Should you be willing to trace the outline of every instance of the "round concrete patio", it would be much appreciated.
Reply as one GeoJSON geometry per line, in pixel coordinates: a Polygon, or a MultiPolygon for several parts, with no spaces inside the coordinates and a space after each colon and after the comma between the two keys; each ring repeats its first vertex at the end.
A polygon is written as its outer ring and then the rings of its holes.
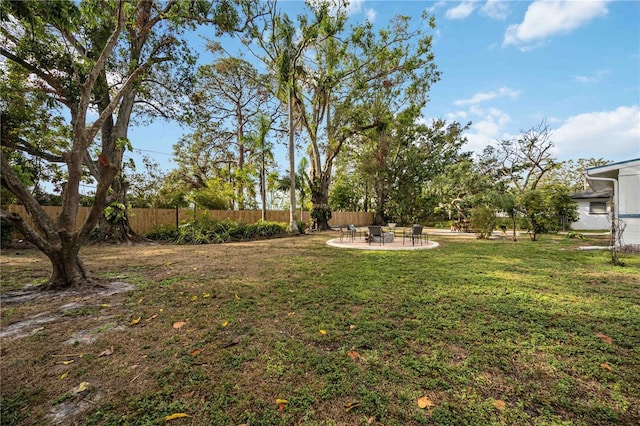
{"type": "Polygon", "coordinates": [[[433,241],[418,243],[412,245],[410,239],[405,239],[404,244],[403,243],[402,237],[396,236],[393,242],[388,242],[381,244],[373,241],[370,245],[364,238],[357,238],[353,240],[349,238],[342,238],[342,242],[340,238],[336,238],[326,241],[327,245],[334,247],[350,249],[375,250],[413,250],[430,249],[438,247],[438,243],[433,241]]]}

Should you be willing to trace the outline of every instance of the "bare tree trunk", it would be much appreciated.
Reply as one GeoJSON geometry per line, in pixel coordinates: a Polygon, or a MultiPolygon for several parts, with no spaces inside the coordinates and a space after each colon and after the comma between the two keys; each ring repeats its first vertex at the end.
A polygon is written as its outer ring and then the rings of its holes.
{"type": "Polygon", "coordinates": [[[93,281],[91,276],[85,267],[79,256],[80,249],[100,217],[110,182],[116,172],[115,166],[109,163],[105,158],[101,158],[100,168],[105,179],[98,183],[94,205],[84,223],[76,231],[76,216],[77,208],[70,212],[67,206],[72,205],[77,206],[79,196],[77,191],[69,191],[69,184],[65,188],[65,194],[69,199],[56,221],[49,217],[21,182],[0,150],[0,157],[2,165],[2,185],[9,190],[20,199],[37,229],[32,228],[20,215],[0,210],[0,217],[14,226],[30,242],[46,255],[52,264],[52,274],[43,289],[56,289],[77,288],[93,281]]]}
{"type": "Polygon", "coordinates": [[[52,265],[52,272],[48,281],[44,288],[49,289],[55,289],[78,288],[84,284],[92,282],[92,278],[78,255],[79,247],[72,244],[68,245],[64,244],[59,250],[52,252],[45,252],[52,265]]]}
{"type": "Polygon", "coordinates": [[[312,229],[317,231],[321,231],[330,229],[329,221],[331,218],[331,211],[328,202],[328,194],[330,178],[330,174],[326,173],[321,173],[319,177],[314,177],[311,186],[311,199],[313,206],[311,214],[312,222],[313,220],[312,229]]]}
{"type": "Polygon", "coordinates": [[[295,216],[296,214],[296,197],[295,193],[296,189],[295,184],[295,156],[294,133],[293,108],[293,96],[290,91],[289,100],[289,109],[288,113],[289,127],[289,156],[290,190],[290,219],[289,230],[292,232],[299,232],[295,216]]]}

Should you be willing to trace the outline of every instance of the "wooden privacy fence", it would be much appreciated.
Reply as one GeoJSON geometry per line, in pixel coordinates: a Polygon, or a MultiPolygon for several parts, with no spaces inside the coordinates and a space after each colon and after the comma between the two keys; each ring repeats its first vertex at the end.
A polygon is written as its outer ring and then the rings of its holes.
{"type": "MultiPolygon", "coordinates": [[[[130,212],[130,226],[137,234],[143,234],[160,225],[174,226],[181,221],[205,214],[213,220],[231,220],[243,223],[254,223],[261,220],[261,210],[223,210],[181,209],[155,209],[133,208],[130,212]]],[[[366,226],[373,223],[373,213],[367,212],[332,212],[332,219],[328,222],[332,226],[351,224],[358,226],[366,226]]],[[[289,210],[272,210],[265,213],[268,221],[289,223],[289,210]]],[[[9,205],[6,210],[20,214],[33,227],[33,223],[28,216],[24,207],[20,205],[9,205]]],[[[77,223],[82,224],[89,214],[90,207],[79,207],[77,218],[77,223]]],[[[43,206],[44,211],[51,217],[55,217],[59,214],[61,207],[57,206],[43,206]]],[[[310,223],[309,211],[302,211],[302,222],[310,223]]],[[[296,211],[296,219],[300,220],[301,211],[296,211]]]]}

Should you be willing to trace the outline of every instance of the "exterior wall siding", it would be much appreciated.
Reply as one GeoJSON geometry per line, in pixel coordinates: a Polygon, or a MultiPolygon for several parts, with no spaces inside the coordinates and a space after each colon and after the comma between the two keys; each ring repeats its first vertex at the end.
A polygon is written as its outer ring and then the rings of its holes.
{"type": "Polygon", "coordinates": [[[619,217],[625,227],[623,237],[623,244],[640,245],[640,165],[634,165],[620,169],[618,178],[620,195],[619,217]]]}
{"type": "Polygon", "coordinates": [[[578,206],[579,220],[571,225],[571,228],[575,230],[610,230],[611,225],[608,214],[590,214],[590,203],[594,201],[602,201],[602,199],[583,199],[578,201],[577,202],[578,206]]]}

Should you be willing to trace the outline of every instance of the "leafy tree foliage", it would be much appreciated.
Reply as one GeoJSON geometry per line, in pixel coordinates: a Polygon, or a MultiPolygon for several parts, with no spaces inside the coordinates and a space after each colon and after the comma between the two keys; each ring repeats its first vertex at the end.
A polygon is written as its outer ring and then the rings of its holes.
{"type": "Polygon", "coordinates": [[[544,189],[533,189],[522,193],[519,198],[519,204],[523,214],[525,227],[531,240],[535,241],[540,234],[560,230],[565,221],[569,223],[577,220],[576,208],[569,195],[564,188],[558,188],[548,187],[544,189]]]}
{"type": "Polygon", "coordinates": [[[495,227],[496,221],[496,215],[492,208],[486,206],[480,206],[474,207],[471,211],[470,222],[479,239],[487,238],[491,235],[495,227]]]}
{"type": "MultiPolygon", "coordinates": [[[[292,44],[281,40],[291,40],[295,30],[289,18],[268,20],[263,27],[254,29],[254,34],[274,34],[272,38],[261,44],[268,57],[266,62],[279,72],[281,82],[289,81],[291,105],[295,110],[309,143],[308,152],[310,163],[309,176],[316,229],[327,229],[330,212],[328,201],[334,161],[347,142],[368,129],[384,128],[385,124],[375,112],[368,111],[369,103],[384,88],[395,94],[394,103],[403,101],[420,105],[426,99],[430,85],[439,78],[431,51],[431,37],[423,35],[420,30],[412,33],[409,29],[409,17],[397,17],[388,28],[376,34],[369,22],[347,31],[346,25],[346,2],[308,2],[308,13],[298,17],[299,42],[292,44]],[[277,34],[287,34],[290,36],[277,38],[277,34]]],[[[435,22],[427,16],[423,16],[425,23],[432,29],[435,22]]]]}
{"type": "Polygon", "coordinates": [[[542,184],[547,185],[552,185],[565,186],[571,192],[579,192],[587,189],[587,183],[583,173],[586,169],[605,165],[612,162],[602,159],[587,158],[589,159],[580,158],[576,160],[569,160],[558,163],[558,166],[548,172],[542,179],[542,184]]]}
{"type": "Polygon", "coordinates": [[[564,171],[559,173],[561,165],[552,154],[553,143],[551,129],[545,120],[538,125],[522,132],[520,136],[507,140],[500,141],[494,146],[486,147],[478,163],[494,181],[503,185],[502,195],[497,200],[499,205],[513,217],[513,238],[516,239],[516,218],[519,213],[523,215],[525,226],[532,240],[536,240],[541,232],[558,231],[560,222],[564,227],[577,220],[576,205],[571,202],[569,194],[578,187],[575,173],[564,171]],[[566,182],[558,182],[561,175],[567,176],[566,182]]]}
{"type": "Polygon", "coordinates": [[[159,164],[151,158],[145,156],[143,159],[143,171],[141,172],[134,170],[127,172],[126,180],[131,183],[129,190],[129,195],[128,200],[132,207],[143,208],[150,208],[159,207],[159,195],[163,182],[166,178],[166,173],[161,170],[159,164]]]}
{"type": "MultiPolygon", "coordinates": [[[[254,155],[260,148],[255,146],[256,137],[263,132],[265,137],[280,112],[274,99],[266,88],[267,84],[266,78],[260,75],[252,65],[246,61],[238,58],[223,58],[218,59],[212,64],[200,66],[198,70],[195,90],[191,96],[192,108],[186,119],[195,129],[193,134],[185,136],[181,141],[182,146],[194,144],[199,148],[215,153],[226,166],[217,173],[218,177],[225,173],[228,181],[234,186],[236,194],[232,199],[231,208],[243,209],[255,199],[253,191],[258,166],[248,162],[259,158],[254,155]],[[265,117],[270,127],[265,129],[261,117],[265,117]]],[[[210,44],[212,50],[217,49],[216,45],[210,44]]],[[[214,163],[210,167],[217,167],[214,163]]]]}
{"type": "Polygon", "coordinates": [[[154,31],[164,25],[178,29],[195,22],[213,22],[221,32],[235,26],[238,21],[238,14],[230,2],[142,1],[135,4],[122,1],[96,1],[88,0],[80,3],[68,1],[44,2],[33,1],[0,3],[0,31],[5,42],[0,47],[0,54],[28,75],[28,90],[47,104],[64,107],[69,117],[70,128],[66,145],[36,145],[31,136],[25,127],[13,126],[12,146],[4,145],[0,154],[2,185],[22,203],[35,224],[34,229],[20,216],[1,210],[0,218],[12,224],[51,260],[53,272],[47,287],[59,288],[76,287],[90,281],[91,276],[77,254],[103,213],[103,208],[109,202],[110,190],[121,169],[122,152],[127,145],[126,132],[129,122],[127,110],[131,108],[144,78],[153,70],[158,70],[173,57],[172,51],[180,44],[173,33],[160,31],[154,48],[144,42],[154,37],[154,31]],[[62,185],[62,210],[56,219],[49,217],[12,166],[10,153],[20,150],[50,162],[58,162],[66,168],[66,180],[62,185]],[[97,184],[91,211],[83,224],[75,223],[80,199],[79,185],[87,172],[95,177],[97,184]],[[89,112],[97,107],[98,118],[91,122],[89,112]],[[93,145],[100,134],[100,145],[93,145]],[[116,80],[115,85],[110,83],[111,76],[116,80]],[[35,147],[37,151],[27,152],[35,147]]]}

